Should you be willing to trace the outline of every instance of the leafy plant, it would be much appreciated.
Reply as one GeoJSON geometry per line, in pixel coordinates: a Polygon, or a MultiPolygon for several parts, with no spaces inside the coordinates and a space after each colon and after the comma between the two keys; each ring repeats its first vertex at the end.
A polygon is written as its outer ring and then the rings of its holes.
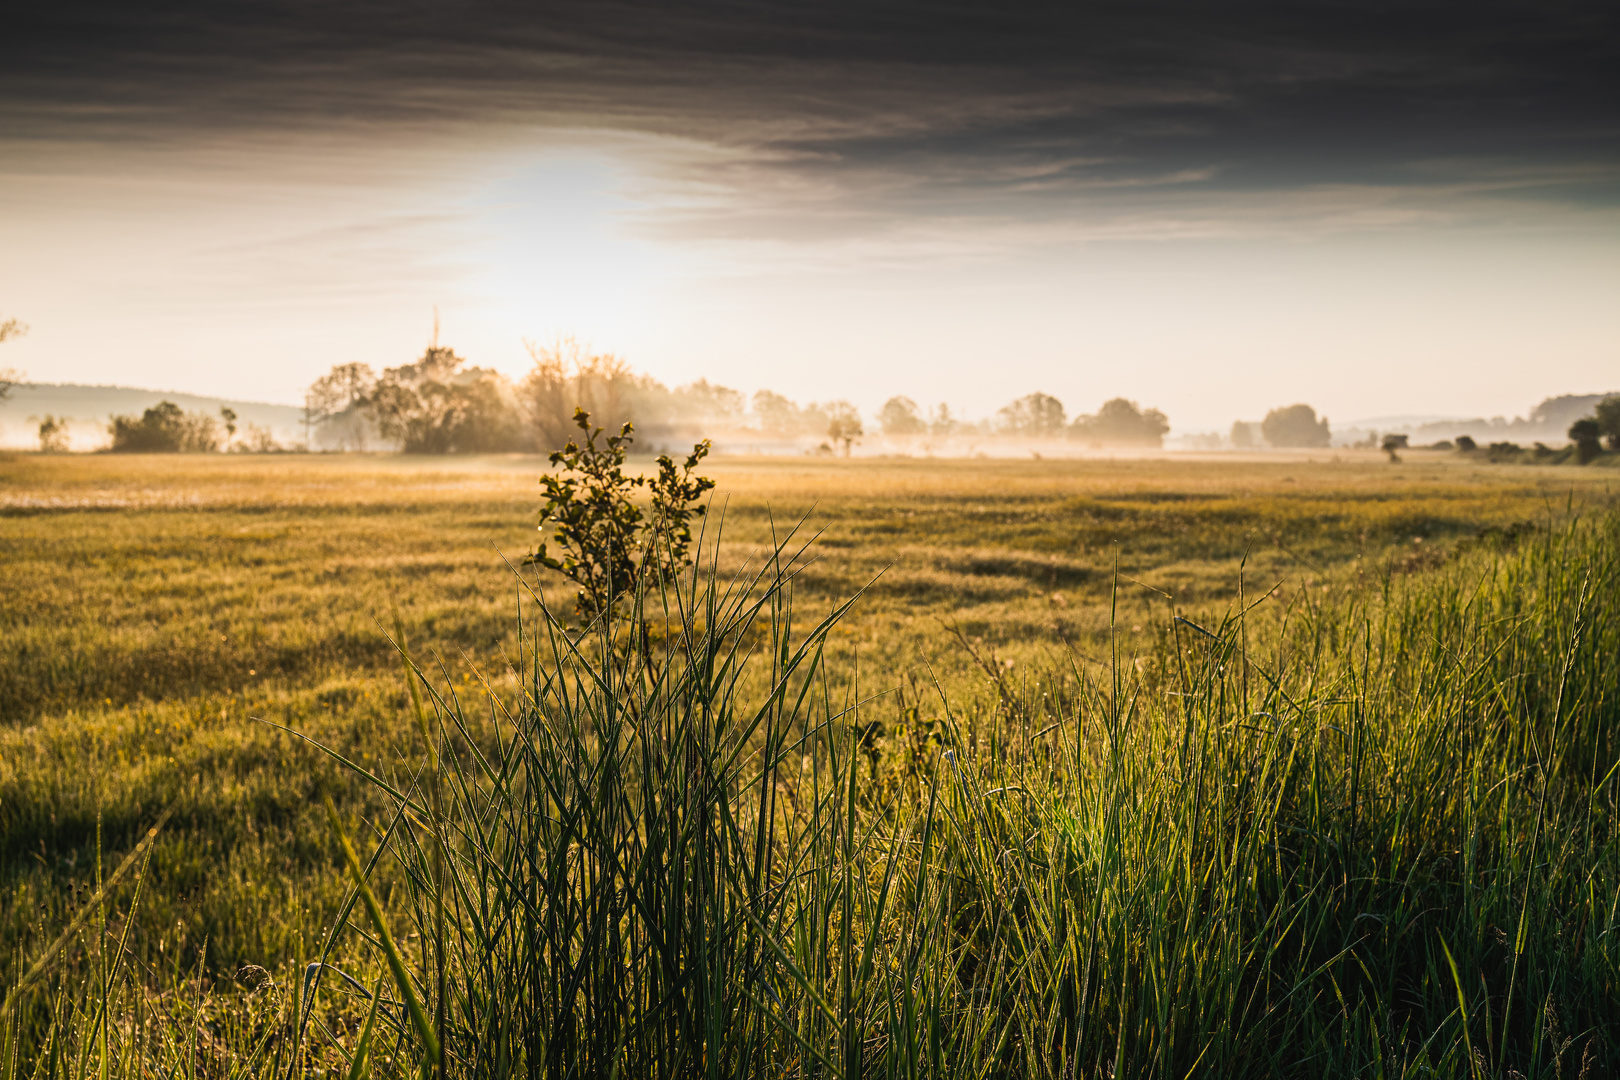
{"type": "Polygon", "coordinates": [[[550,455],[551,463],[562,471],[540,479],[547,500],[539,515],[539,530],[552,532],[525,561],[561,572],[578,586],[577,609],[583,619],[592,620],[607,612],[617,600],[644,581],[665,579],[690,561],[691,523],[707,511],[698,500],[714,487],[714,480],[692,474],[711,448],[708,440],[699,441],[680,467],[667,455],[659,456],[656,476],[628,476],[623,470],[628,449],[634,440],[632,423],[624,422],[619,433],[598,441],[604,429],[591,425],[588,411],[578,407],[573,421],[583,434],[550,455]],[[651,507],[644,510],[634,497],[644,488],[651,496],[651,507]]]}

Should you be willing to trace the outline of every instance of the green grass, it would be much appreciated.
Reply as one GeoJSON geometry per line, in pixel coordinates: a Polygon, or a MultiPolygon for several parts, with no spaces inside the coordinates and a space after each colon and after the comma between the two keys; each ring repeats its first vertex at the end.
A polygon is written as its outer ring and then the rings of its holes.
{"type": "MultiPolygon", "coordinates": [[[[23,460],[6,478],[7,676],[15,687],[0,740],[0,832],[13,972],[39,952],[93,887],[96,823],[120,857],[166,805],[177,810],[154,846],[121,980],[97,974],[129,904],[127,885],[109,907],[112,935],[88,934],[26,1003],[30,1046],[50,1045],[49,1017],[68,1023],[75,1053],[99,1054],[82,1006],[106,977],[119,1021],[108,1045],[181,1063],[187,1024],[207,1033],[206,1075],[236,1053],[289,1069],[291,1019],[311,1015],[303,1051],[340,1064],[366,1011],[333,975],[308,998],[297,972],[321,952],[349,886],[318,802],[330,793],[365,859],[398,800],[249,714],[302,730],[415,795],[373,880],[431,1009],[445,1001],[445,1044],[458,1068],[618,1061],[626,1074],[789,1072],[1058,1076],[1072,1059],[1084,1074],[1469,1073],[1471,1044],[1492,1074],[1606,1067],[1615,977],[1613,803],[1614,524],[1562,527],[1569,506],[1605,503],[1603,484],[1573,470],[1339,463],[723,463],[714,471],[729,495],[718,589],[699,618],[671,620],[669,667],[652,673],[584,659],[556,665],[546,636],[519,661],[515,582],[486,543],[517,553],[526,540],[533,462],[445,470],[363,460],[264,465],[23,460]],[[793,587],[791,634],[781,592],[724,590],[744,556],[808,507],[824,533],[793,587]],[[369,618],[397,612],[435,693],[428,712],[444,763],[437,810],[397,659],[369,618]],[[824,659],[808,696],[750,723],[781,659],[774,633],[824,659]],[[876,584],[820,642],[802,631],[882,570],[876,584]],[[276,985],[251,995],[228,987],[242,961],[270,968],[276,985]],[[714,663],[740,639],[753,657],[739,675],[714,663]],[[1245,552],[1244,601],[1265,597],[1241,621],[1230,618],[1245,552]],[[438,934],[435,881],[444,876],[449,932],[438,934]],[[491,672],[496,708],[475,688],[474,663],[491,672]],[[526,910],[525,935],[487,914],[526,910]],[[440,941],[450,995],[436,993],[440,941]],[[744,595],[778,617],[746,616],[744,595]]],[[[361,937],[343,934],[332,955],[369,989],[386,970],[361,937]]],[[[382,1010],[388,1074],[418,1053],[382,1010]]]]}

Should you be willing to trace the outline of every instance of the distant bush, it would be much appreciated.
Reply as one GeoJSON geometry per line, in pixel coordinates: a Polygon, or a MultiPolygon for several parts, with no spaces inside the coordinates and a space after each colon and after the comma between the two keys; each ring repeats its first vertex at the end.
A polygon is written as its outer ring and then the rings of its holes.
{"type": "Polygon", "coordinates": [[[41,419],[38,429],[39,444],[41,452],[50,453],[66,452],[69,448],[67,424],[67,418],[47,414],[41,419]]]}
{"type": "Polygon", "coordinates": [[[1596,423],[1600,433],[1605,436],[1609,450],[1620,450],[1620,394],[1607,396],[1595,406],[1591,418],[1596,423]]]}
{"type": "Polygon", "coordinates": [[[1524,448],[1518,444],[1510,441],[1499,441],[1490,443],[1486,449],[1487,455],[1492,462],[1501,462],[1518,460],[1524,456],[1524,448]]]}
{"type": "Polygon", "coordinates": [[[275,440],[273,433],[269,428],[248,422],[241,438],[229,445],[232,452],[254,454],[277,453],[287,450],[275,440]]]}
{"type": "Polygon", "coordinates": [[[1326,447],[1330,445],[1331,433],[1328,420],[1324,417],[1319,420],[1313,408],[1305,403],[1271,410],[1261,424],[1261,433],[1271,446],[1285,448],[1305,448],[1326,447]]]}
{"type": "Polygon", "coordinates": [[[127,415],[113,416],[108,426],[114,452],[158,453],[191,452],[213,452],[219,449],[221,438],[218,422],[206,414],[186,412],[173,402],[163,401],[145,411],[139,419],[127,415]]]}
{"type": "Polygon", "coordinates": [[[1477,443],[1471,436],[1464,434],[1458,436],[1455,442],[1457,451],[1466,453],[1475,451],[1477,448],[1477,443]]]}
{"type": "Polygon", "coordinates": [[[1123,398],[1114,398],[1104,403],[1096,415],[1079,416],[1070,427],[1071,437],[1104,444],[1132,445],[1159,447],[1170,426],[1164,414],[1156,408],[1144,410],[1136,403],[1123,398]]]}
{"type": "Polygon", "coordinates": [[[1601,436],[1603,432],[1598,420],[1592,417],[1588,417],[1575,421],[1570,427],[1568,433],[1575,446],[1579,463],[1584,465],[1598,457],[1602,451],[1601,436]]]}

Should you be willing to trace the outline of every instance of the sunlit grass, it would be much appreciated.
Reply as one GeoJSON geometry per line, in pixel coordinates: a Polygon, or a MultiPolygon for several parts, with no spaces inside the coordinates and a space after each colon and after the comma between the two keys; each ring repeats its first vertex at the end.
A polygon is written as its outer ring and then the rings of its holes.
{"type": "MultiPolygon", "coordinates": [[[[1454,1074],[1469,1068],[1428,909],[1435,897],[1458,909],[1440,929],[1470,989],[1501,996],[1490,950],[1523,888],[1485,886],[1552,865],[1533,928],[1546,948],[1518,1047],[1545,1037],[1548,994],[1568,1036],[1599,1030],[1583,996],[1613,985],[1609,944],[1565,948],[1576,914],[1592,923],[1579,942],[1613,941],[1597,908],[1616,889],[1602,772],[1612,760],[1613,681],[1593,659],[1615,644],[1612,606],[1579,606],[1581,580],[1612,584],[1613,531],[1555,542],[1505,528],[1605,502],[1603,484],[1549,469],[1516,473],[1295,462],[1221,469],[1150,463],[730,463],[715,470],[727,494],[722,581],[781,524],[815,505],[811,525],[826,527],[792,598],[801,627],[877,576],[874,586],[828,636],[827,691],[794,723],[820,733],[779,783],[788,802],[838,813],[794,822],[805,845],[831,845],[853,806],[863,844],[810,858],[829,877],[795,887],[811,911],[851,912],[852,943],[890,929],[934,971],[1004,971],[1012,1012],[965,1010],[958,990],[928,1006],[949,1021],[952,1056],[1035,1076],[1071,1036],[1094,1072],[1104,1047],[1127,1072],[1169,1075],[1206,1050],[1226,1071],[1317,1070],[1257,1053],[1246,1031],[1276,1031],[1310,1060],[1371,1065],[1377,1052],[1454,1074]],[[1260,942],[1293,951],[1262,968],[1285,981],[1398,915],[1407,929],[1313,982],[1296,1026],[1263,1029],[1245,1012],[1212,1037],[1203,1023],[1256,986],[1235,961],[1260,942]],[[1043,1048],[1031,1033],[1077,1005],[1043,997],[1064,980],[1053,926],[1105,903],[1096,1017],[1043,1048]],[[870,915],[892,837],[910,860],[937,780],[955,819],[941,819],[940,879],[903,860],[896,873],[935,908],[870,915]],[[1535,794],[1558,724],[1568,724],[1560,783],[1586,775],[1586,806],[1535,794]],[[845,695],[896,690],[863,709],[872,744],[850,758],[845,695]],[[1049,905],[1045,918],[974,930],[971,913],[1035,902],[1049,905]],[[1284,899],[1316,941],[1266,933],[1284,899]],[[1549,707],[1548,675],[1568,667],[1584,695],[1549,707]],[[1007,1032],[1015,1056],[983,1057],[960,1039],[1007,1032]],[[1225,631],[1245,553],[1245,600],[1277,592],[1225,631]],[[1254,669],[1230,659],[1245,633],[1264,659],[1254,669]],[[1244,900],[1211,905],[1217,867],[1244,900]],[[1333,902],[1322,908],[1299,876],[1317,874],[1333,902]],[[1218,646],[1170,618],[1176,611],[1218,635],[1218,646]],[[960,628],[986,667],[952,644],[947,626],[960,628]]],[[[491,544],[515,555],[529,541],[534,462],[455,470],[364,461],[224,463],[95,461],[36,464],[6,479],[5,547],[8,709],[0,737],[0,819],[8,948],[36,949],[92,889],[97,814],[109,851],[124,853],[164,806],[177,809],[158,842],[131,941],[132,987],[165,993],[158,1015],[212,1014],[221,1046],[274,1030],[297,1005],[299,963],[317,954],[347,889],[318,802],[334,795],[350,823],[385,820],[389,800],[254,715],[303,731],[371,770],[412,769],[422,762],[396,660],[374,619],[400,619],[416,656],[438,650],[462,704],[448,706],[478,742],[501,730],[469,672],[476,662],[513,709],[517,587],[491,544]],[[136,487],[184,494],[197,509],[71,510],[24,505],[30,493],[136,487]],[[230,977],[244,961],[269,968],[278,984],[234,1006],[230,977]]],[[[836,1061],[898,1045],[899,1028],[872,1009],[906,995],[900,963],[847,993],[840,1023],[813,1034],[836,1061]]],[[[823,997],[835,1001],[844,947],[809,925],[783,939],[786,953],[827,965],[823,997]]],[[[404,934],[415,903],[409,859],[380,863],[378,883],[404,934]]],[[[750,1038],[781,1062],[798,1046],[765,1011],[750,1038]]],[[[365,1010],[328,995],[317,1008],[358,1025],[365,1010]]],[[[345,939],[369,986],[381,970],[345,939]]],[[[567,752],[586,762],[603,749],[591,739],[567,752]]]]}

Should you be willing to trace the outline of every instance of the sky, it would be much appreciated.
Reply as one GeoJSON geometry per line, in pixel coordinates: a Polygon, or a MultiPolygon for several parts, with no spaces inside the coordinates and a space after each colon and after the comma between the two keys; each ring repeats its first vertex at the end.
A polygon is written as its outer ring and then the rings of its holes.
{"type": "Polygon", "coordinates": [[[1348,4],[552,3],[161,0],[137,5],[66,0],[10,16],[0,43],[0,318],[21,317],[31,333],[0,346],[0,362],[42,382],[116,383],[289,403],[334,363],[406,364],[433,334],[470,360],[520,377],[530,363],[524,344],[571,336],[674,385],[698,379],[875,409],[893,393],[976,418],[1031,390],[1056,394],[1075,415],[1119,395],[1165,410],[1178,432],[1217,430],[1300,400],[1333,417],[1518,415],[1547,395],[1620,390],[1620,9],[1611,4],[1348,4]]]}

